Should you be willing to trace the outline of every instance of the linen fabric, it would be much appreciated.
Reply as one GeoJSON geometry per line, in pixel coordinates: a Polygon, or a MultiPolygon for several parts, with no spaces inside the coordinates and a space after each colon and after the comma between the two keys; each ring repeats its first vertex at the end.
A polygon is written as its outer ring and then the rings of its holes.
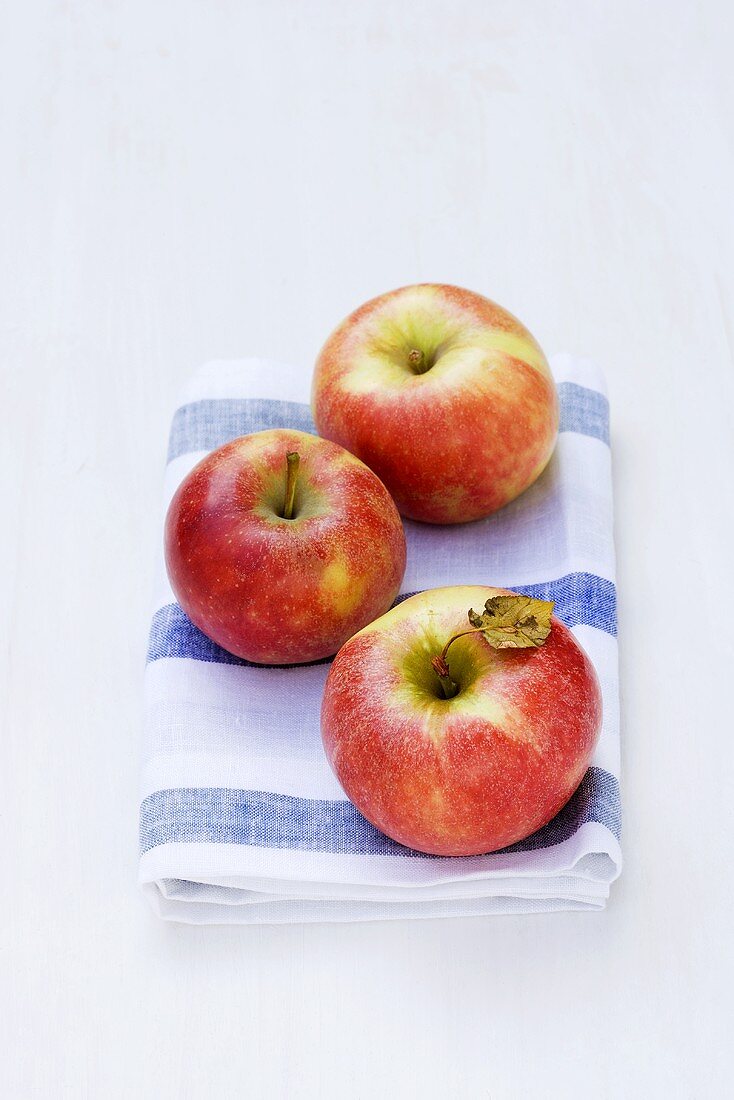
{"type": "MultiPolygon", "coordinates": [[[[621,866],[616,602],[608,403],[601,374],[588,359],[560,354],[551,361],[561,404],[560,432],[555,454],[541,478],[518,499],[484,521],[446,528],[405,521],[408,559],[402,594],[450,584],[483,584],[506,587],[556,601],[555,612],[573,632],[596,666],[604,698],[603,731],[590,769],[569,804],[541,831],[506,850],[482,856],[439,859],[400,846],[371,826],[347,800],[324,756],[319,729],[320,703],[329,663],[278,669],[252,665],[225,652],[193,626],[175,600],[165,572],[161,541],[145,683],[145,723],[141,782],[139,883],[161,918],[198,924],[342,921],[602,909],[621,866]]],[[[165,478],[164,509],[182,479],[207,452],[237,436],[276,426],[315,432],[308,405],[309,371],[256,358],[206,363],[192,378],[173,417],[165,478]]]]}

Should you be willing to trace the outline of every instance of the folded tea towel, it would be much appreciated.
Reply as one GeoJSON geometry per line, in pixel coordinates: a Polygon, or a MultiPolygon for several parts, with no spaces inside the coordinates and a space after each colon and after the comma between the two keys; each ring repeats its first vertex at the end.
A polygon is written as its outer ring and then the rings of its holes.
{"type": "MultiPolygon", "coordinates": [[[[552,359],[561,404],[560,436],[553,459],[540,479],[518,499],[486,520],[453,528],[406,523],[408,561],[403,593],[463,582],[502,586],[556,601],[556,614],[570,627],[597,667],[605,702],[603,732],[591,766],[575,796],[551,823],[529,838],[495,854],[456,858],[429,857],[394,843],[365,821],[344,795],[323,754],[319,728],[320,701],[329,663],[283,669],[253,666],[226,653],[194,627],[174,600],[160,553],[145,683],[146,710],[141,793],[139,882],[161,918],[194,923],[257,923],[366,920],[602,908],[621,865],[617,653],[608,404],[601,375],[587,359],[564,355],[552,359]]],[[[165,483],[165,507],[182,478],[210,450],[239,435],[277,426],[314,431],[308,405],[309,371],[252,359],[208,363],[193,377],[173,418],[165,483]]]]}

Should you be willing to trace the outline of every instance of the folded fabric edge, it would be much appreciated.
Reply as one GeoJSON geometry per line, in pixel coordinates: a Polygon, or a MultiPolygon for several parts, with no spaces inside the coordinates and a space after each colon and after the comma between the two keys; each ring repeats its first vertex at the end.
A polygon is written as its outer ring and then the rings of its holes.
{"type": "Polygon", "coordinates": [[[600,911],[605,909],[607,898],[590,897],[582,892],[569,896],[559,896],[553,893],[544,898],[526,898],[509,895],[497,897],[425,904],[317,902],[294,900],[268,903],[260,906],[226,906],[216,903],[201,904],[166,900],[154,884],[149,884],[143,889],[158,916],[165,921],[195,925],[270,925],[300,923],[345,923],[415,919],[430,919],[496,915],[516,915],[571,911],[600,911]]]}
{"type": "Polygon", "coordinates": [[[464,890],[478,890],[477,883],[501,883],[510,879],[525,879],[529,883],[551,877],[556,880],[566,876],[609,884],[620,875],[622,864],[621,846],[615,834],[602,822],[590,821],[580,826],[574,834],[555,846],[528,852],[498,853],[496,866],[488,869],[485,857],[475,857],[474,869],[467,867],[467,860],[433,859],[406,866],[405,861],[383,856],[361,856],[346,858],[340,853],[320,853],[283,849],[274,854],[271,850],[243,845],[200,843],[171,843],[158,846],[142,854],[139,865],[138,880],[141,887],[164,880],[181,880],[194,884],[227,883],[239,889],[257,888],[261,891],[307,894],[310,889],[319,887],[346,894],[350,890],[394,892],[397,897],[439,887],[459,894],[464,890]]]}
{"type": "Polygon", "coordinates": [[[504,896],[521,896],[526,899],[546,897],[550,893],[560,896],[575,896],[580,890],[585,897],[605,898],[609,894],[608,881],[573,875],[552,875],[541,878],[526,879],[509,877],[501,880],[485,880],[481,882],[446,884],[446,888],[424,886],[419,889],[392,890],[355,888],[339,893],[334,891],[332,883],[314,884],[307,891],[297,889],[298,884],[283,883],[283,891],[258,889],[253,882],[251,889],[240,889],[231,886],[211,885],[175,879],[156,879],[156,885],[164,899],[173,901],[203,903],[213,902],[231,907],[238,906],[259,906],[270,902],[307,901],[320,901],[343,905],[358,903],[404,903],[413,901],[421,904],[443,901],[458,902],[464,900],[504,896]],[[454,886],[469,886],[475,889],[454,890],[454,886]]]}

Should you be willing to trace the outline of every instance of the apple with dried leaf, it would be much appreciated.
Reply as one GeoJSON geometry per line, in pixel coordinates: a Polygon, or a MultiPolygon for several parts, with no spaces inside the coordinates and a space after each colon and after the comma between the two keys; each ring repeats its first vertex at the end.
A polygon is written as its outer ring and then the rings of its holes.
{"type": "Polygon", "coordinates": [[[554,603],[482,586],[454,586],[426,591],[405,600],[350,639],[337,654],[327,680],[322,707],[322,734],[326,755],[347,795],[370,822],[400,844],[431,854],[449,856],[488,853],[520,841],[546,824],[572,796],[587,770],[600,733],[602,713],[600,688],[593,665],[570,631],[552,614],[554,603]]]}
{"type": "Polygon", "coordinates": [[[311,662],[333,655],[347,638],[390,608],[398,592],[407,557],[401,519],[386,488],[366,465],[336,444],[296,430],[273,429],[235,439],[208,455],[187,475],[172,499],[165,523],[165,557],[172,588],[184,611],[196,626],[226,650],[251,662],[282,665],[311,662]]]}
{"type": "Polygon", "coordinates": [[[389,488],[403,516],[436,524],[452,524],[483,518],[511,501],[534,482],[551,458],[559,426],[559,406],[554,382],[544,353],[527,329],[505,309],[479,294],[449,285],[425,284],[403,288],[375,298],[354,311],[330,336],[317,359],[312,390],[312,410],[319,434],[337,442],[366,462],[389,488]]]}

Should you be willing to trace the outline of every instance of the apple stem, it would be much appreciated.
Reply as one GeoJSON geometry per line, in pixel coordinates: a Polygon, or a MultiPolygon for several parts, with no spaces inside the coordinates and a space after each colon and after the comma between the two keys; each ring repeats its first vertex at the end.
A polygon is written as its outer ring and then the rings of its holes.
{"type": "Polygon", "coordinates": [[[421,374],[425,372],[427,368],[425,361],[425,357],[423,352],[416,348],[412,348],[408,354],[408,361],[412,370],[417,374],[421,374]]]}
{"type": "Polygon", "coordinates": [[[287,469],[286,480],[285,501],[283,517],[289,520],[293,518],[293,512],[297,480],[300,461],[300,457],[298,452],[289,452],[286,456],[287,469]]]}
{"type": "Polygon", "coordinates": [[[443,648],[440,658],[445,664],[446,661],[446,656],[451,645],[459,638],[476,633],[482,633],[485,628],[482,627],[478,628],[474,628],[460,632],[452,636],[443,648]]]}
{"type": "Polygon", "coordinates": [[[444,646],[440,655],[434,656],[431,661],[432,666],[438,677],[445,698],[450,699],[457,695],[459,690],[458,685],[451,679],[449,666],[446,659],[449,648],[456,639],[467,635],[477,633],[482,633],[483,628],[474,628],[454,634],[444,646]]]}
{"type": "Polygon", "coordinates": [[[450,677],[448,665],[441,656],[436,656],[432,658],[431,664],[438,677],[445,699],[453,698],[458,692],[458,686],[450,677]]]}

